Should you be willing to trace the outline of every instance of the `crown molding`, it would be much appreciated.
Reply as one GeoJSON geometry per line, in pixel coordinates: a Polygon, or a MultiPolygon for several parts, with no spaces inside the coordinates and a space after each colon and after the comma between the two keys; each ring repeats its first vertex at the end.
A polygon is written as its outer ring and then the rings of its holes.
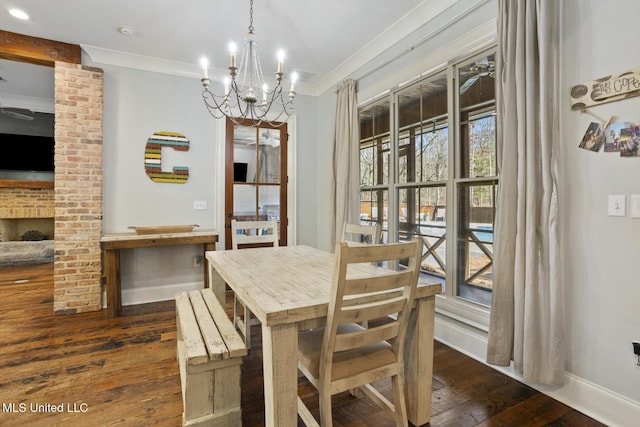
{"type": "MultiPolygon", "coordinates": [[[[353,74],[375,58],[418,29],[426,25],[459,0],[425,0],[376,37],[329,73],[319,82],[313,86],[312,94],[317,96],[332,88],[347,76],[353,74]],[[425,20],[425,16],[431,18],[425,20]]],[[[488,0],[478,0],[483,3],[488,0]]]]}
{"type": "MultiPolygon", "coordinates": [[[[361,69],[377,57],[417,30],[423,28],[460,0],[424,0],[367,44],[332,70],[317,83],[299,82],[297,86],[297,93],[303,95],[318,96],[327,91],[331,90],[343,79],[361,69]]],[[[81,45],[83,52],[96,64],[110,65],[179,76],[201,80],[201,70],[197,64],[173,61],[107,49],[89,45],[81,45]]],[[[421,43],[436,35],[444,28],[461,19],[469,13],[489,0],[478,0],[444,24],[439,26],[422,38],[421,43]]],[[[228,69],[209,69],[209,77],[211,81],[222,83],[224,77],[228,75],[228,69]]],[[[412,47],[399,54],[411,51],[412,47]]]]}

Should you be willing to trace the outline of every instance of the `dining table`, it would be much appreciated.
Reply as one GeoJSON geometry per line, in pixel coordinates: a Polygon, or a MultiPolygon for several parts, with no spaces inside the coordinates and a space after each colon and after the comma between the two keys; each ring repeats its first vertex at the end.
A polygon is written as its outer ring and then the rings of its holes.
{"type": "MultiPolygon", "coordinates": [[[[323,325],[326,319],[335,265],[335,256],[330,252],[304,245],[255,248],[206,252],[209,268],[209,285],[220,302],[225,303],[227,285],[235,295],[255,316],[261,322],[264,387],[265,425],[275,427],[297,426],[297,393],[298,385],[297,352],[299,331],[323,325]]],[[[431,395],[433,364],[435,300],[436,295],[442,292],[441,284],[420,278],[405,340],[405,395],[409,421],[415,425],[422,425],[429,422],[431,413],[431,395]]],[[[383,269],[370,264],[362,265],[363,269],[383,269]]]]}

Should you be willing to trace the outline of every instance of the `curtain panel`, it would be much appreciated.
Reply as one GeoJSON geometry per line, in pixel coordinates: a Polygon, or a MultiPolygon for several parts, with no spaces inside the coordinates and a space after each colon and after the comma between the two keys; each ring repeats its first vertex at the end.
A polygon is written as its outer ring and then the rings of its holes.
{"type": "Polygon", "coordinates": [[[555,0],[499,0],[498,25],[497,81],[496,100],[500,120],[497,143],[500,171],[500,182],[497,201],[494,282],[488,342],[487,363],[508,367],[512,361],[514,370],[520,373],[526,382],[559,386],[563,383],[565,358],[564,325],[564,301],[558,233],[557,153],[559,140],[558,112],[560,103],[558,88],[559,68],[558,40],[559,2],[555,0]]]}
{"type": "Polygon", "coordinates": [[[331,249],[333,252],[336,242],[341,241],[344,222],[359,222],[359,127],[357,103],[356,80],[348,79],[339,84],[336,90],[337,97],[336,106],[333,145],[333,157],[331,211],[331,249]]]}

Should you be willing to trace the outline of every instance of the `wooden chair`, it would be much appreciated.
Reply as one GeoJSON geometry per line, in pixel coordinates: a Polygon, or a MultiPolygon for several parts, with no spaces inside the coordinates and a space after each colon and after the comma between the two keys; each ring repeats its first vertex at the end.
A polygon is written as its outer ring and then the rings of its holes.
{"type": "MultiPolygon", "coordinates": [[[[344,242],[337,244],[335,255],[335,269],[330,298],[327,320],[325,327],[299,333],[298,368],[319,391],[321,426],[332,426],[331,396],[344,391],[359,388],[376,403],[395,412],[396,426],[408,426],[404,390],[404,342],[410,313],[415,295],[419,272],[421,253],[421,242],[415,237],[411,242],[387,244],[350,246],[344,242]],[[388,377],[392,379],[393,403],[380,394],[370,383],[388,377]],[[374,327],[364,328],[358,323],[390,315],[391,321],[374,327]],[[407,267],[384,269],[371,264],[382,262],[390,266],[400,265],[395,261],[407,260],[407,267]]],[[[319,424],[298,396],[298,413],[307,426],[319,424]]]]}
{"type": "MultiPolygon", "coordinates": [[[[346,242],[350,245],[377,244],[382,242],[382,230],[380,224],[376,222],[371,225],[366,225],[349,223],[345,223],[343,228],[342,241],[346,242]]],[[[365,321],[360,324],[365,327],[368,327],[368,322],[365,321]]]]}
{"type": "Polygon", "coordinates": [[[382,230],[379,223],[375,223],[371,225],[365,225],[349,223],[345,223],[343,228],[342,241],[355,243],[368,244],[377,244],[381,242],[382,236],[382,230]]]}
{"type": "MultiPolygon", "coordinates": [[[[234,219],[231,223],[232,249],[236,250],[242,247],[260,245],[278,247],[278,226],[276,220],[260,221],[238,221],[234,219]]],[[[234,295],[234,323],[236,327],[240,332],[244,339],[247,350],[251,345],[251,326],[260,323],[254,316],[253,318],[249,309],[240,301],[234,295]]]]}

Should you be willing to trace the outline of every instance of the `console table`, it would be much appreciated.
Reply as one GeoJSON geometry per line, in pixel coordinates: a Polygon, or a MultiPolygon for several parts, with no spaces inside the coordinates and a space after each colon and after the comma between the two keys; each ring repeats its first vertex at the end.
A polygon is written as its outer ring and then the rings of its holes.
{"type": "MultiPolygon", "coordinates": [[[[103,269],[106,281],[107,310],[109,317],[115,317],[119,315],[122,305],[120,267],[120,249],[142,248],[179,245],[203,244],[203,253],[215,250],[215,244],[218,240],[218,233],[213,230],[200,230],[187,232],[148,234],[136,234],[135,232],[117,233],[103,235],[100,241],[104,253],[103,262],[103,269]]],[[[205,287],[208,287],[208,261],[205,255],[203,265],[205,287]]]]}

